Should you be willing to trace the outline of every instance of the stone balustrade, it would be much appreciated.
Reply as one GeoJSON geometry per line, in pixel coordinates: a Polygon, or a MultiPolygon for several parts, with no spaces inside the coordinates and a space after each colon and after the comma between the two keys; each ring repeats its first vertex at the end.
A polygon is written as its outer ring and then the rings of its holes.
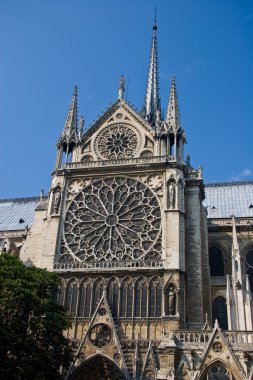
{"type": "Polygon", "coordinates": [[[70,270],[77,271],[83,271],[83,269],[88,270],[93,270],[97,268],[99,269],[110,270],[113,268],[129,268],[133,269],[134,268],[138,269],[147,268],[157,269],[163,267],[163,262],[159,260],[149,260],[145,261],[116,261],[108,262],[110,261],[92,262],[89,263],[85,262],[56,262],[54,265],[54,271],[66,271],[64,270],[72,271],[70,270]]]}
{"type": "Polygon", "coordinates": [[[165,155],[166,156],[139,157],[141,158],[129,158],[121,159],[105,160],[91,161],[77,162],[67,163],[65,167],[67,168],[65,169],[72,169],[87,168],[94,167],[115,166],[124,166],[140,164],[164,163],[172,161],[175,161],[174,156],[169,156],[165,155]]]}

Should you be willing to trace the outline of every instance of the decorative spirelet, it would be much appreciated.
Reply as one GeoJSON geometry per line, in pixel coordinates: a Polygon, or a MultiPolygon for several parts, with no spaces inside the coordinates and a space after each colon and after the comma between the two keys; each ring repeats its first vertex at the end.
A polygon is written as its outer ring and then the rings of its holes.
{"type": "Polygon", "coordinates": [[[137,260],[149,254],[151,256],[156,257],[160,250],[161,214],[158,198],[151,189],[139,181],[131,178],[119,177],[113,177],[94,181],[77,194],[67,209],[64,226],[64,242],[61,254],[62,259],[78,261],[103,261],[111,260],[115,261],[124,260],[137,260]]]}

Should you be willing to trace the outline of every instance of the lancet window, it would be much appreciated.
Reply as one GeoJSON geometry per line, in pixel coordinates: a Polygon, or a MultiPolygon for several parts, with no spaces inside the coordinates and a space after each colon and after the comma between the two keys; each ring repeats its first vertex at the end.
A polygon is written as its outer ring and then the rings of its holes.
{"type": "Polygon", "coordinates": [[[113,316],[116,317],[118,314],[118,310],[119,292],[119,287],[118,283],[116,279],[112,279],[109,283],[107,289],[107,299],[113,316]]]}
{"type": "Polygon", "coordinates": [[[147,311],[147,284],[145,280],[143,279],[141,279],[137,281],[135,288],[135,309],[134,316],[137,317],[146,317],[147,311]]]}
{"type": "Polygon", "coordinates": [[[224,259],[222,251],[217,247],[215,246],[211,246],[209,249],[209,257],[210,275],[213,276],[223,276],[225,275],[224,264],[224,259]]]}
{"type": "Polygon", "coordinates": [[[121,289],[121,303],[120,316],[123,317],[132,317],[133,299],[133,284],[131,280],[129,279],[127,279],[123,281],[121,289]]]}
{"type": "Polygon", "coordinates": [[[76,313],[77,299],[78,289],[77,284],[75,280],[73,280],[68,283],[66,290],[65,302],[65,306],[67,310],[70,314],[74,314],[76,313]]]}
{"type": "Polygon", "coordinates": [[[149,316],[152,317],[160,317],[161,315],[162,295],[162,287],[159,278],[155,278],[151,280],[149,290],[149,316]]]}
{"type": "Polygon", "coordinates": [[[89,317],[90,313],[90,309],[92,290],[91,282],[89,279],[85,279],[81,284],[80,286],[79,295],[79,302],[78,317],[89,317]]]}
{"type": "Polygon", "coordinates": [[[104,284],[102,280],[97,280],[99,281],[95,282],[93,289],[93,306],[92,308],[93,312],[94,312],[102,296],[104,288],[104,284]]]}
{"type": "Polygon", "coordinates": [[[217,318],[219,324],[222,329],[227,330],[228,328],[227,313],[227,309],[225,297],[219,296],[213,301],[212,310],[212,314],[213,320],[213,324],[217,318]]]}

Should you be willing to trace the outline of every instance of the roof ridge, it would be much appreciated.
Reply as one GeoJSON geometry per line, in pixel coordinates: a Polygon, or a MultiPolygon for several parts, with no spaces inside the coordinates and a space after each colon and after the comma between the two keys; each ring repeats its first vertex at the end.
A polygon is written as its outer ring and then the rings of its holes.
{"type": "Polygon", "coordinates": [[[204,184],[204,187],[211,187],[228,186],[245,185],[253,185],[253,180],[250,180],[246,181],[236,181],[226,182],[222,182],[212,183],[204,184]]]}
{"type": "MultiPolygon", "coordinates": [[[[11,202],[25,201],[26,202],[40,200],[40,197],[38,196],[31,196],[29,197],[13,198],[8,198],[0,199],[0,203],[11,202]]],[[[47,198],[45,195],[44,197],[45,201],[47,198]]]]}

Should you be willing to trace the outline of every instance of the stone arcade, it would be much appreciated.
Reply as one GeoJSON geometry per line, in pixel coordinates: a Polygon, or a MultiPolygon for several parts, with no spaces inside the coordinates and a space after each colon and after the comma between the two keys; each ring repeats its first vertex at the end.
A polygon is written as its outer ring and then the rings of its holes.
{"type": "Polygon", "coordinates": [[[84,118],[77,116],[77,88],[75,88],[63,131],[57,143],[57,158],[48,197],[29,199],[1,200],[0,207],[3,212],[3,228],[0,236],[2,251],[20,252],[20,257],[26,263],[56,271],[63,280],[58,301],[67,308],[73,317],[73,327],[67,334],[72,340],[76,358],[66,377],[71,380],[100,379],[186,379],[232,380],[253,379],[253,341],[252,322],[253,260],[253,183],[212,184],[204,187],[201,168],[196,170],[191,165],[189,156],[184,158],[185,133],[181,126],[175,79],[172,80],[166,117],[162,119],[158,80],[157,51],[157,27],[155,23],[153,30],[150,62],[144,106],[140,114],[124,100],[124,77],[120,79],[118,98],[89,129],[84,132],[84,118]],[[4,218],[8,209],[15,223],[4,218]]]}

